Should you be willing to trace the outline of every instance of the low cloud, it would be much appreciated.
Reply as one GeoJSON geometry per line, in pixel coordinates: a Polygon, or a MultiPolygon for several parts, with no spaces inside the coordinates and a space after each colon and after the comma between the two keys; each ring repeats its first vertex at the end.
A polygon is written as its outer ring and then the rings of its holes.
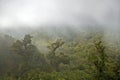
{"type": "Polygon", "coordinates": [[[37,27],[42,25],[57,24],[80,26],[87,25],[91,26],[94,24],[98,24],[104,26],[105,26],[108,28],[119,28],[120,24],[120,1],[118,0],[0,0],[0,28],[5,28],[30,27],[37,27]]]}

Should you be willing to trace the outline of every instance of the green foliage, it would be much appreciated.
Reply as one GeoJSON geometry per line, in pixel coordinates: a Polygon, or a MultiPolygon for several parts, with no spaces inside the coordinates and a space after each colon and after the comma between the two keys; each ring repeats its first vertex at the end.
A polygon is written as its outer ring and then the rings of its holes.
{"type": "Polygon", "coordinates": [[[54,54],[52,55],[55,56],[55,51],[59,48],[64,44],[64,40],[63,42],[62,39],[57,39],[55,42],[51,43],[48,47],[50,50],[52,54],[50,55],[54,54]]]}
{"type": "Polygon", "coordinates": [[[56,55],[56,50],[60,48],[65,42],[61,39],[57,39],[57,40],[48,46],[48,47],[50,50],[50,52],[47,57],[50,64],[54,69],[55,71],[59,71],[63,69],[60,69],[60,64],[69,64],[69,57],[65,55],[63,54],[65,53],[61,53],[58,55],[56,55]]]}
{"type": "Polygon", "coordinates": [[[17,40],[14,44],[13,42],[12,48],[13,49],[11,49],[14,54],[16,54],[20,55],[22,59],[22,63],[21,63],[18,65],[19,67],[18,71],[16,76],[17,76],[18,79],[28,71],[32,69],[38,67],[36,68],[41,68],[41,70],[44,70],[43,65],[47,64],[46,63],[44,56],[40,53],[36,46],[31,43],[32,39],[31,41],[31,36],[29,35],[25,35],[24,39],[22,40],[17,40]],[[34,64],[36,65],[33,65],[34,64]]]}
{"type": "MultiPolygon", "coordinates": [[[[0,80],[120,80],[120,50],[118,45],[116,48],[116,44],[113,43],[109,44],[103,40],[103,36],[101,32],[97,37],[95,33],[92,33],[88,34],[87,33],[80,35],[76,35],[76,39],[73,35],[70,39],[64,38],[63,39],[65,40],[59,39],[58,39],[50,44],[47,41],[52,39],[44,37],[43,33],[41,38],[39,35],[39,39],[44,38],[49,39],[44,43],[42,44],[49,44],[49,46],[45,46],[46,50],[46,54],[40,52],[38,48],[33,42],[33,40],[36,40],[30,35],[25,35],[23,39],[14,41],[9,35],[5,38],[1,37],[0,42],[0,52],[2,53],[9,54],[10,58],[10,60],[8,56],[4,57],[0,54],[0,80]],[[2,49],[2,41],[5,44],[2,49]],[[9,67],[9,65],[12,66],[13,67],[9,67]],[[5,65],[5,63],[8,64],[8,65],[5,65]]],[[[35,42],[39,44],[40,40],[37,40],[39,42],[35,42]]],[[[41,39],[44,40],[46,39],[41,39]]]]}

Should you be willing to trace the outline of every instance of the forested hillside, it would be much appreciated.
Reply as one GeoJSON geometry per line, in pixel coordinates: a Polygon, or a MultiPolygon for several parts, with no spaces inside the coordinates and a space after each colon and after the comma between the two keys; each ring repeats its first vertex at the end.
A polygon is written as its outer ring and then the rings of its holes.
{"type": "Polygon", "coordinates": [[[120,80],[120,0],[0,0],[0,80],[120,80]]]}
{"type": "Polygon", "coordinates": [[[86,29],[79,31],[74,30],[69,28],[68,30],[66,29],[62,32],[61,33],[62,29],[57,28],[56,27],[57,31],[55,31],[54,27],[48,32],[47,30],[43,30],[35,32],[29,33],[31,34],[26,34],[20,38],[16,37],[13,35],[9,35],[1,34],[0,37],[0,80],[120,80],[120,48],[119,50],[120,43],[119,39],[120,39],[119,35],[115,35],[114,33],[105,33],[103,29],[102,28],[92,29],[86,29]],[[114,37],[116,39],[113,39],[113,35],[114,37]],[[51,34],[48,33],[50,32],[51,34]]]}

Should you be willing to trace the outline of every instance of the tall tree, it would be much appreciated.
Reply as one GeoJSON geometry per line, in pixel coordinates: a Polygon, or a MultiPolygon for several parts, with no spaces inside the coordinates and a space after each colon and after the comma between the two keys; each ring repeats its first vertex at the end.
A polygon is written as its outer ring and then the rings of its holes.
{"type": "Polygon", "coordinates": [[[57,49],[61,47],[64,43],[65,42],[61,39],[57,39],[55,42],[51,43],[48,47],[50,49],[50,53],[52,53],[55,57],[55,53],[57,49]]]}
{"type": "Polygon", "coordinates": [[[31,69],[37,68],[41,68],[46,62],[43,55],[40,53],[36,46],[32,44],[32,39],[31,41],[32,36],[28,34],[27,36],[26,34],[23,40],[17,40],[14,44],[13,42],[12,48],[12,52],[21,56],[23,62],[22,63],[21,65],[20,63],[18,74],[19,72],[18,77],[19,77],[23,75],[25,73],[31,69]]]}
{"type": "Polygon", "coordinates": [[[96,73],[95,77],[96,75],[96,80],[106,80],[106,76],[105,71],[106,73],[106,68],[107,56],[105,52],[105,45],[104,47],[103,43],[101,39],[97,39],[99,40],[95,41],[94,45],[95,47],[94,51],[95,50],[94,54],[89,54],[92,56],[91,59],[93,64],[95,68],[96,73]]]}
{"type": "Polygon", "coordinates": [[[50,54],[48,54],[47,58],[48,58],[50,65],[57,71],[61,70],[59,68],[60,63],[67,64],[69,63],[69,59],[68,56],[67,56],[62,53],[59,54],[61,55],[56,55],[56,50],[60,48],[64,43],[65,42],[61,39],[57,39],[55,42],[51,43],[48,47],[50,50],[50,54]]]}

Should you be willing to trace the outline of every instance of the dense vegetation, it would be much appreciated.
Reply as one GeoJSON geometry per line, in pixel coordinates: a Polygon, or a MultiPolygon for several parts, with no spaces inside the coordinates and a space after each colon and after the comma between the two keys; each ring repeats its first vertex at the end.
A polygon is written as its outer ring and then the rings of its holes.
{"type": "Polygon", "coordinates": [[[111,40],[111,38],[107,39],[109,35],[102,34],[102,32],[85,32],[83,33],[77,33],[77,35],[72,34],[71,33],[69,37],[67,36],[61,36],[56,38],[52,38],[49,36],[42,34],[39,33],[34,35],[35,34],[29,34],[25,35],[23,39],[17,39],[7,35],[1,35],[0,38],[0,80],[120,80],[120,52],[119,45],[120,47],[119,37],[118,40],[111,40]]]}

